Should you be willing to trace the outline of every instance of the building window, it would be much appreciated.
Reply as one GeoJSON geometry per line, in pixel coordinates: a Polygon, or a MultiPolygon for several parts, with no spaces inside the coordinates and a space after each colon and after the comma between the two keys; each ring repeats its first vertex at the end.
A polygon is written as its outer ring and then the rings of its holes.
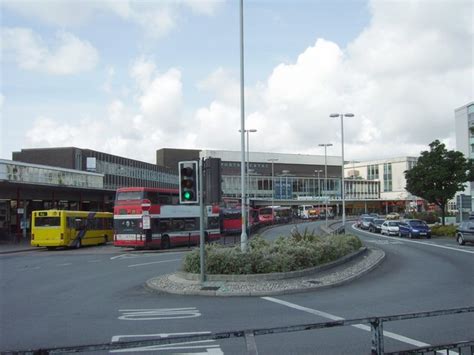
{"type": "Polygon", "coordinates": [[[384,166],[384,192],[387,192],[392,191],[392,164],[390,163],[385,163],[384,166]]]}
{"type": "Polygon", "coordinates": [[[379,166],[377,165],[368,165],[367,168],[367,179],[370,180],[374,180],[379,179],[379,166]]]}

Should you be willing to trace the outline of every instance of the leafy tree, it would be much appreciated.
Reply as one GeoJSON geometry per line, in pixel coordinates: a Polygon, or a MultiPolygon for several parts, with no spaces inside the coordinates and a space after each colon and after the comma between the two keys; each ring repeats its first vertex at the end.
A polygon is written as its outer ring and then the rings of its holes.
{"type": "Polygon", "coordinates": [[[468,181],[472,181],[474,176],[473,164],[471,160],[467,160],[461,152],[452,150],[448,151],[444,145],[439,140],[435,140],[429,145],[431,150],[421,152],[421,156],[418,159],[417,163],[412,169],[405,171],[405,176],[407,181],[406,190],[415,195],[437,205],[442,210],[442,224],[445,225],[446,203],[453,198],[457,192],[464,190],[464,184],[468,181]]]}

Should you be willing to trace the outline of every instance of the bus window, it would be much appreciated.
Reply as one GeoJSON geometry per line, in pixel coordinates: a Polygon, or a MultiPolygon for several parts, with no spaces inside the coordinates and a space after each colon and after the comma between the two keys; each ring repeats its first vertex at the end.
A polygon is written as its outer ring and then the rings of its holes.
{"type": "Polygon", "coordinates": [[[35,226],[38,227],[45,227],[56,226],[60,226],[60,218],[58,217],[36,217],[35,222],[35,226]]]}
{"type": "Polygon", "coordinates": [[[208,217],[208,229],[218,229],[219,227],[219,217],[208,217]]]}
{"type": "Polygon", "coordinates": [[[195,220],[197,219],[191,218],[193,219],[187,219],[184,221],[185,225],[185,230],[191,231],[189,230],[195,230],[199,229],[199,223],[195,220]]]}
{"type": "Polygon", "coordinates": [[[166,232],[170,231],[170,221],[168,220],[163,219],[159,220],[159,232],[163,233],[166,232]]]}
{"type": "Polygon", "coordinates": [[[185,229],[185,225],[184,220],[180,219],[173,219],[172,222],[172,229],[176,231],[184,230],[185,229]]]}
{"type": "Polygon", "coordinates": [[[139,200],[143,199],[143,192],[141,191],[119,191],[121,192],[117,192],[116,200],[118,201],[129,200],[139,200]]]}

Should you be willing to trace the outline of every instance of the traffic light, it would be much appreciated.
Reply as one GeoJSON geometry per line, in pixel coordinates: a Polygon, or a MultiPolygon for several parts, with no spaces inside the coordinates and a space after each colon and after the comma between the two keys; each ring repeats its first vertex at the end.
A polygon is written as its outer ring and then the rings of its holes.
{"type": "Polygon", "coordinates": [[[198,203],[198,190],[199,184],[198,161],[184,161],[179,163],[179,174],[180,186],[179,184],[180,202],[182,204],[194,204],[198,203]]]}

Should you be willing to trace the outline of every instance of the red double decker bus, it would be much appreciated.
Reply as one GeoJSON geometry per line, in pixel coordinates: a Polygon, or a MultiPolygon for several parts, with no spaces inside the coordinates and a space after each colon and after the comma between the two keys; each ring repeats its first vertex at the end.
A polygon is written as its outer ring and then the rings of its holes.
{"type": "MultiPolygon", "coordinates": [[[[135,187],[117,189],[114,211],[114,245],[118,247],[149,248],[160,248],[165,249],[179,245],[194,245],[199,243],[200,229],[200,215],[199,206],[178,204],[178,189],[170,189],[135,187]]],[[[204,225],[206,241],[211,241],[220,238],[219,219],[219,207],[207,206],[205,212],[204,225]]]]}
{"type": "MultiPolygon", "coordinates": [[[[237,234],[241,233],[242,229],[242,218],[241,211],[240,207],[234,207],[228,208],[221,209],[220,214],[221,232],[225,235],[237,234]]],[[[258,218],[258,210],[251,208],[248,214],[248,221],[249,231],[253,231],[257,228],[259,223],[258,218]]]]}

